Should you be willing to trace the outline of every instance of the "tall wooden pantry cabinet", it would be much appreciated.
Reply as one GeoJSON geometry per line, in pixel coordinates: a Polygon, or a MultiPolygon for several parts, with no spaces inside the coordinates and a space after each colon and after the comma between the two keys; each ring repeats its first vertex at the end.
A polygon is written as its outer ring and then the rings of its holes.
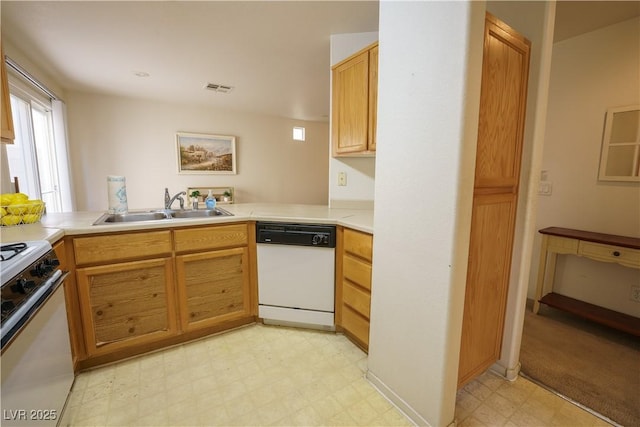
{"type": "Polygon", "coordinates": [[[479,121],[471,231],[459,368],[458,385],[463,385],[488,368],[500,358],[512,253],[520,172],[527,92],[530,46],[530,42],[506,24],[488,13],[485,22],[484,44],[479,121]]]}

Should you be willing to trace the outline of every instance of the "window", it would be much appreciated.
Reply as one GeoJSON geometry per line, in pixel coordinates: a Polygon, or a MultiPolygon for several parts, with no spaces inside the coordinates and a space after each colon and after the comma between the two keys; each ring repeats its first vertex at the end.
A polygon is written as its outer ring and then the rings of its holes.
{"type": "Polygon", "coordinates": [[[599,179],[607,181],[640,181],[640,105],[631,107],[611,108],[607,111],[600,164],[599,179]]]}
{"type": "Polygon", "coordinates": [[[305,141],[305,128],[303,127],[293,127],[293,139],[297,141],[305,141]]]}
{"type": "Polygon", "coordinates": [[[44,93],[41,89],[22,78],[7,60],[9,72],[9,87],[15,134],[14,144],[5,144],[9,170],[10,180],[17,182],[19,191],[26,194],[32,199],[40,199],[45,202],[47,212],[73,211],[73,206],[67,157],[64,117],[62,103],[44,93]]]}

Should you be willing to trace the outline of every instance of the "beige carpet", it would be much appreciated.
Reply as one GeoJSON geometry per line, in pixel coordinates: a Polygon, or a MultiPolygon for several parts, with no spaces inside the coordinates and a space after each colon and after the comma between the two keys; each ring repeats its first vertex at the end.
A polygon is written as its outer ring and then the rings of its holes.
{"type": "Polygon", "coordinates": [[[536,381],[626,427],[640,426],[640,339],[576,317],[543,305],[538,315],[534,315],[528,306],[525,318],[520,359],[523,373],[536,381]]]}

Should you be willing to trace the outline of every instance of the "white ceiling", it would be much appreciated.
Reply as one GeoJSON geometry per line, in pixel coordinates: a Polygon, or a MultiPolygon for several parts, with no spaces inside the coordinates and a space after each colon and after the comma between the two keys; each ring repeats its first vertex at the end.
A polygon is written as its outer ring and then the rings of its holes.
{"type": "Polygon", "coordinates": [[[1,0],[2,35],[32,59],[42,64],[64,88],[218,107],[309,120],[327,121],[329,112],[329,50],[331,34],[378,31],[378,3],[365,1],[320,1],[314,2],[228,1],[162,2],[112,1],[30,2],[1,0]],[[228,95],[202,89],[208,83],[218,83],[235,87],[228,95]],[[136,77],[135,72],[149,72],[149,78],[136,77]]]}
{"type": "MultiPolygon", "coordinates": [[[[192,2],[172,1],[155,2],[139,1],[1,1],[2,36],[43,67],[66,89],[106,93],[172,102],[209,105],[215,107],[288,117],[297,119],[327,121],[329,112],[329,40],[331,34],[378,31],[378,1],[196,1],[192,2]],[[234,86],[230,94],[218,93],[202,89],[208,82],[234,86]],[[135,72],[148,72],[150,77],[136,77],[135,72]]],[[[640,15],[640,1],[560,1],[557,6],[555,41],[561,40],[640,15]]]]}
{"type": "Polygon", "coordinates": [[[640,16],[640,1],[635,0],[619,1],[558,1],[556,5],[556,16],[554,34],[554,41],[557,42],[563,40],[610,25],[618,23],[635,17],[640,16]]]}

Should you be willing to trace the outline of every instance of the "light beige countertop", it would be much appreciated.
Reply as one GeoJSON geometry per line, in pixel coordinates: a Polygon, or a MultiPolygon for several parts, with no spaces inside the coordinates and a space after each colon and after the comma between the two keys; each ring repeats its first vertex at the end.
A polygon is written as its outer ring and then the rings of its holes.
{"type": "Polygon", "coordinates": [[[368,233],[373,233],[373,210],[331,208],[321,205],[250,203],[246,204],[219,205],[219,207],[230,212],[233,216],[182,219],[165,219],[150,221],[123,223],[103,225],[92,225],[104,212],[88,212],[54,213],[47,214],[42,217],[41,223],[8,227],[2,227],[0,233],[0,241],[4,243],[29,240],[48,240],[52,243],[66,235],[92,234],[119,231],[130,231],[174,227],[238,222],[243,221],[268,221],[329,224],[340,225],[368,233]]]}
{"type": "Polygon", "coordinates": [[[13,226],[4,226],[0,228],[0,242],[5,243],[20,242],[36,240],[47,240],[54,243],[65,235],[65,231],[57,228],[46,228],[41,225],[43,224],[35,223],[33,224],[29,224],[13,226]]]}

